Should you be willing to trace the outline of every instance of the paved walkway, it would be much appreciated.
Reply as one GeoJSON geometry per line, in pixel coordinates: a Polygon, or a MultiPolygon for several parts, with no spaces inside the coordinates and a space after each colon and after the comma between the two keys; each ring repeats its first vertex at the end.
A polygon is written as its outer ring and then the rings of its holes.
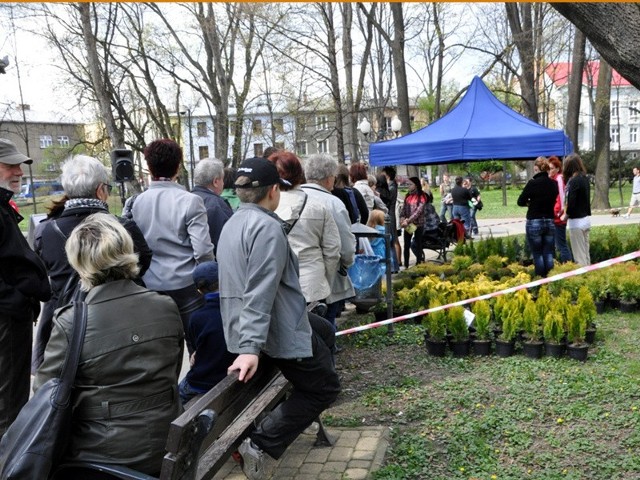
{"type": "MultiPolygon", "coordinates": [[[[340,480],[346,478],[350,480],[368,479],[373,471],[377,470],[382,464],[389,442],[389,432],[387,427],[361,427],[359,428],[327,428],[329,434],[336,438],[335,446],[331,447],[314,447],[315,435],[301,434],[274,466],[270,479],[275,480],[340,480]]],[[[246,478],[237,463],[230,459],[213,479],[222,480],[242,480],[246,478]]]]}

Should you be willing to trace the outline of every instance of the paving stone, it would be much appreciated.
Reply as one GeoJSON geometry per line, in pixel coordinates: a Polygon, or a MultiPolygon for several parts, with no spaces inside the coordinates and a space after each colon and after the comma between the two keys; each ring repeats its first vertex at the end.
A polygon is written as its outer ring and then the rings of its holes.
{"type": "Polygon", "coordinates": [[[347,461],[351,459],[354,449],[352,448],[343,447],[341,448],[334,448],[331,452],[328,457],[328,461],[347,461]]]}
{"type": "Polygon", "coordinates": [[[366,479],[369,475],[369,471],[368,469],[356,468],[351,469],[351,468],[345,471],[345,477],[349,479],[350,480],[362,480],[366,479]]]}
{"type": "Polygon", "coordinates": [[[330,461],[325,463],[323,467],[323,471],[338,472],[345,472],[347,468],[347,463],[346,461],[342,462],[332,462],[330,461]]]}

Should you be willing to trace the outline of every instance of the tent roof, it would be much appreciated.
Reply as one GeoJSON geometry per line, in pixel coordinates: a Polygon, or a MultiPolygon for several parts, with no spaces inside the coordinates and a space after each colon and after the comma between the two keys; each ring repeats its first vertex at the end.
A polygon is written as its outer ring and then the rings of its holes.
{"type": "Polygon", "coordinates": [[[388,141],[370,144],[370,164],[378,166],[404,164],[433,164],[492,159],[536,158],[541,155],[565,155],[572,152],[573,148],[570,141],[563,131],[549,129],[538,124],[509,108],[494,96],[479,77],[474,77],[469,89],[458,105],[446,115],[430,125],[403,137],[388,141]]]}

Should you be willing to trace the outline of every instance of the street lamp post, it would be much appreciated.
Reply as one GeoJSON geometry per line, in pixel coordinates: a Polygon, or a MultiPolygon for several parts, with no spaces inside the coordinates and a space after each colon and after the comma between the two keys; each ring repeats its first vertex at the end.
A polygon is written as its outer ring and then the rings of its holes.
{"type": "Polygon", "coordinates": [[[190,159],[189,157],[190,175],[190,185],[192,190],[194,187],[194,152],[193,145],[192,122],[192,113],[190,108],[188,108],[185,113],[184,111],[180,112],[181,115],[187,115],[187,120],[189,132],[189,153],[190,159]]]}
{"type": "MultiPolygon", "coordinates": [[[[386,271],[385,269],[386,291],[385,300],[387,307],[387,318],[393,318],[393,301],[391,273],[392,269],[392,262],[391,257],[395,252],[395,246],[393,240],[392,229],[391,218],[387,212],[384,223],[385,229],[384,239],[385,243],[385,259],[386,271]]],[[[368,143],[385,140],[385,129],[380,126],[376,137],[372,131],[371,123],[364,117],[358,126],[358,129],[362,134],[368,143]]],[[[391,121],[391,128],[393,132],[393,138],[398,137],[402,124],[396,114],[391,121]]],[[[394,329],[393,324],[389,324],[387,334],[394,335],[394,329]]]]}

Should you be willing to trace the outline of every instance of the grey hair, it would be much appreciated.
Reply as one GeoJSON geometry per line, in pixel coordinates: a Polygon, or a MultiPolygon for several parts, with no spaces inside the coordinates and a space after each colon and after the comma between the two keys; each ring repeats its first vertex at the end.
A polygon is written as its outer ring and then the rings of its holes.
{"type": "Polygon", "coordinates": [[[100,184],[110,184],[110,174],[106,167],[96,158],[84,155],[75,155],[62,166],[61,182],[66,195],[70,198],[96,198],[96,190],[100,184]]]}
{"type": "Polygon", "coordinates": [[[196,166],[194,172],[194,184],[199,186],[206,187],[212,183],[217,178],[224,178],[224,165],[220,160],[213,158],[206,158],[200,160],[196,166]]]}
{"type": "MultiPolygon", "coordinates": [[[[257,204],[266,197],[269,191],[273,186],[272,184],[268,186],[264,186],[252,188],[236,188],[236,194],[239,200],[243,203],[250,203],[257,204]]],[[[242,185],[246,184],[251,183],[251,179],[245,176],[241,176],[236,179],[236,185],[242,185]]]]}
{"type": "Polygon", "coordinates": [[[129,233],[120,223],[115,216],[107,213],[96,213],[89,216],[82,222],[74,228],[65,244],[65,249],[68,260],[73,269],[77,271],[80,279],[80,286],[83,291],[88,291],[93,287],[112,281],[135,278],[139,274],[138,256],[134,251],[133,241],[129,233]]]}
{"type": "Polygon", "coordinates": [[[325,180],[331,176],[335,176],[338,170],[338,163],[331,155],[324,153],[319,153],[308,156],[304,163],[304,170],[305,176],[308,182],[316,183],[325,180]]]}

